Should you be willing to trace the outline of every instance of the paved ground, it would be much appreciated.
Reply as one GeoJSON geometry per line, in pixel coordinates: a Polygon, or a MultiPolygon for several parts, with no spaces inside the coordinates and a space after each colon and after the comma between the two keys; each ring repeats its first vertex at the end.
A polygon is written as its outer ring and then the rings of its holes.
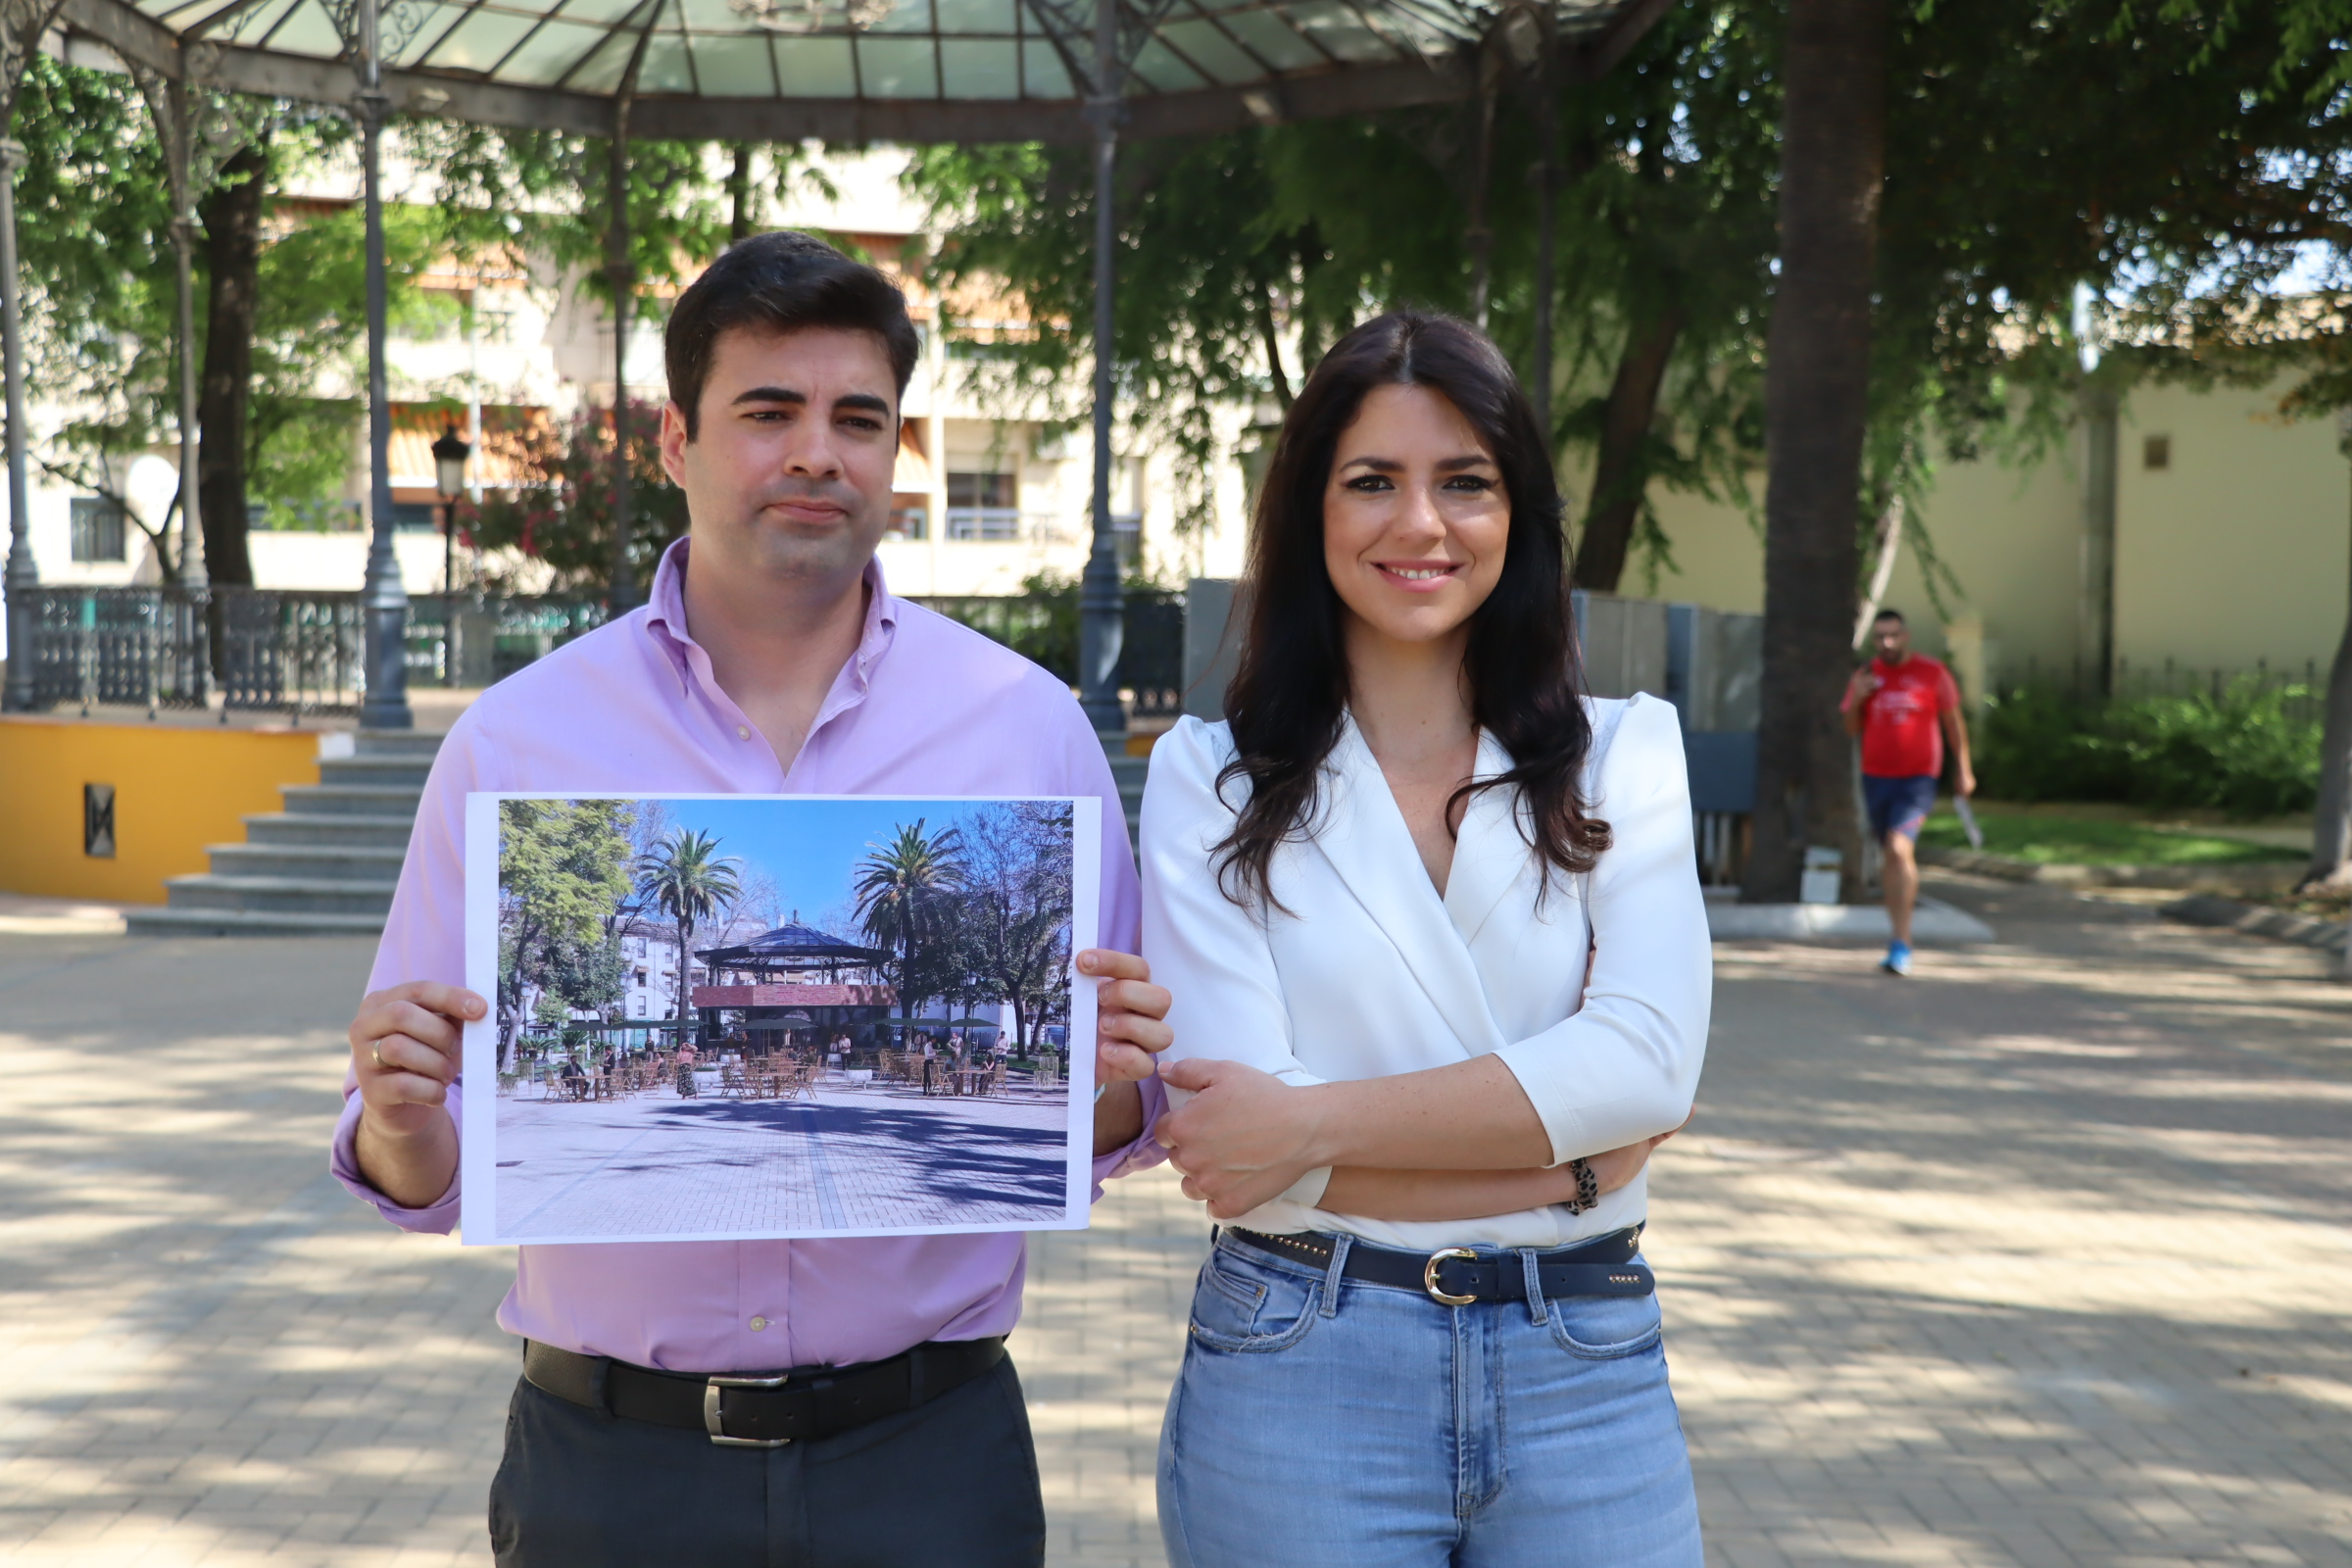
{"type": "Polygon", "coordinates": [[[586,1103],[512,1098],[498,1103],[499,1235],[524,1240],[681,1236],[718,1233],[782,1235],[912,1226],[1049,1224],[1063,1217],[1070,1200],[1067,1093],[954,1099],[875,1085],[860,1089],[821,1086],[808,1098],[773,1100],[682,1099],[668,1086],[629,1099],[586,1103]]]}
{"type": "MultiPolygon", "coordinates": [[[[1793,1564],[2340,1564],[2352,1559],[2352,989],[2324,983],[2321,954],[2156,923],[2141,910],[1937,879],[2002,933],[1996,947],[1929,957],[1913,983],[1877,978],[1864,951],[1727,945],[1701,1121],[1660,1158],[1652,1238],[1715,1562],[1725,1568],[1793,1564]]],[[[508,1272],[505,1254],[383,1233],[324,1179],[319,1155],[337,1080],[336,1028],[366,963],[364,946],[0,937],[0,1561],[48,1564],[482,1563],[480,1507],[514,1358],[488,1319],[508,1272]]],[[[1033,1398],[1059,1567],[1159,1563],[1150,1506],[1152,1447],[1204,1226],[1162,1175],[1120,1183],[1090,1233],[1040,1238],[1018,1355],[1033,1398]]]]}

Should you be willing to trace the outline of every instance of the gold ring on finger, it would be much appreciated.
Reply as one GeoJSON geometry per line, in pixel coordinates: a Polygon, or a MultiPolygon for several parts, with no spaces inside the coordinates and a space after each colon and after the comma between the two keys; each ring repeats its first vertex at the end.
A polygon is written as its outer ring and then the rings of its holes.
{"type": "Polygon", "coordinates": [[[380,1053],[380,1046],[371,1046],[370,1052],[374,1066],[379,1070],[384,1070],[386,1065],[383,1061],[380,1053]]]}

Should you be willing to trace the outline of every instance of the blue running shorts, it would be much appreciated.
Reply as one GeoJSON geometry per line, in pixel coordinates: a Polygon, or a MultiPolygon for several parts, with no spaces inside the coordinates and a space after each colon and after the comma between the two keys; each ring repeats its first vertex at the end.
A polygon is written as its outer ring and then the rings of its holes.
{"type": "Polygon", "coordinates": [[[1936,775],[1877,776],[1865,774],[1862,781],[1868,823],[1873,837],[1882,840],[1895,832],[1915,840],[1934,806],[1938,789],[1936,775]]]}

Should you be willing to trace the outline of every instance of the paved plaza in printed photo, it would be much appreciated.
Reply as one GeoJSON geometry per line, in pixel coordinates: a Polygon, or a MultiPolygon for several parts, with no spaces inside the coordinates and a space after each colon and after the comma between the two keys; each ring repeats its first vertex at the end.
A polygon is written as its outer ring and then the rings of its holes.
{"type": "Polygon", "coordinates": [[[747,1235],[966,1225],[1041,1226],[1061,1220],[1066,1201],[1067,1091],[976,1098],[927,1098],[911,1088],[819,1083],[812,1099],[734,1100],[711,1095],[685,1100],[669,1088],[625,1100],[582,1102],[508,1098],[498,1104],[498,1207],[502,1237],[514,1242],[563,1238],[644,1238],[719,1233],[747,1235]]]}

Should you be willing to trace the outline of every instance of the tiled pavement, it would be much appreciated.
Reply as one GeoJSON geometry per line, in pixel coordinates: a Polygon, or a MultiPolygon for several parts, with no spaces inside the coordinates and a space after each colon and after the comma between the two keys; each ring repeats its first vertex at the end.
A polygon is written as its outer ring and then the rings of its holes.
{"type": "MultiPolygon", "coordinates": [[[[2322,980],[2323,956],[2030,888],[1941,887],[1989,916],[2003,942],[1969,955],[1931,955],[1910,984],[1875,977],[1862,952],[1757,945],[1720,948],[1719,1023],[1698,1124],[1660,1157],[1651,1241],[1717,1564],[2337,1564],[2352,1560],[2352,991],[2322,980]]],[[[324,1178],[320,1155],[338,1072],[337,1028],[366,964],[365,947],[0,936],[0,1561],[34,1563],[481,1563],[481,1505],[514,1358],[489,1319],[508,1268],[505,1254],[385,1233],[324,1178]]],[[[1203,1226],[1161,1173],[1117,1184],[1091,1233],[1041,1238],[1017,1351],[1032,1397],[1059,1564],[1158,1564],[1150,1505],[1152,1449],[1203,1226]]]]}
{"type": "Polygon", "coordinates": [[[1066,1213],[1071,1192],[1067,1094],[939,1098],[880,1085],[854,1088],[826,1085],[794,1100],[683,1099],[667,1086],[637,1098],[586,1102],[509,1098],[498,1104],[499,1235],[523,1240],[803,1233],[869,1227],[1051,1224],[1066,1213]]]}

